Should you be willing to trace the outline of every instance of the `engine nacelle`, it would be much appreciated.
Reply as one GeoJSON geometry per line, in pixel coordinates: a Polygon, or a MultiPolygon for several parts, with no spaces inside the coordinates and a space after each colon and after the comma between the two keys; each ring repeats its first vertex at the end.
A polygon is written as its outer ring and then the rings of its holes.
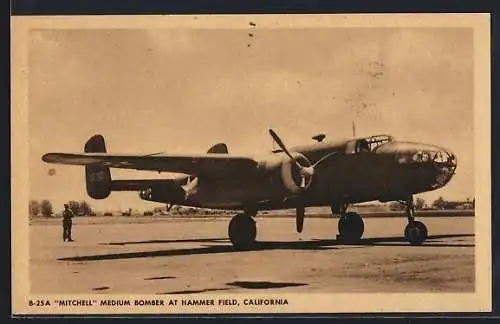
{"type": "MultiPolygon", "coordinates": [[[[302,189],[307,189],[310,185],[312,180],[312,176],[305,176],[301,175],[300,168],[298,165],[287,157],[286,157],[282,164],[281,171],[281,175],[284,186],[285,185],[286,189],[293,193],[298,193],[301,188],[302,183],[304,180],[304,188],[302,189]]],[[[299,153],[291,153],[296,160],[299,164],[305,167],[309,167],[311,164],[307,158],[303,155],[299,153]]]]}
{"type": "MultiPolygon", "coordinates": [[[[303,177],[300,172],[300,167],[285,154],[279,154],[281,155],[276,155],[274,159],[267,159],[265,163],[259,167],[264,171],[266,180],[267,178],[270,193],[281,193],[280,195],[288,196],[297,194],[300,191],[303,177]]],[[[302,154],[294,152],[292,155],[302,166],[307,167],[311,165],[310,161],[302,154]]],[[[304,189],[306,189],[310,186],[312,179],[310,176],[305,176],[304,181],[304,189]]]]}

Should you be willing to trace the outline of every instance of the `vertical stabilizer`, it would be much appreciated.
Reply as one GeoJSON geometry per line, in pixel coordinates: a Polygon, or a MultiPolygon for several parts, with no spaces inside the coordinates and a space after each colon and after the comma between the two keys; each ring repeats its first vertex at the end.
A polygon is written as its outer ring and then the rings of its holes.
{"type": "Polygon", "coordinates": [[[209,153],[226,154],[228,154],[228,149],[226,144],[224,143],[219,143],[214,145],[206,152],[209,153]]]}
{"type": "MultiPolygon", "coordinates": [[[[111,176],[109,167],[98,165],[85,165],[86,186],[87,192],[90,197],[96,199],[103,199],[109,197],[111,190],[111,176]]],[[[84,152],[89,153],[106,153],[105,141],[102,135],[94,135],[85,143],[84,152]]]]}

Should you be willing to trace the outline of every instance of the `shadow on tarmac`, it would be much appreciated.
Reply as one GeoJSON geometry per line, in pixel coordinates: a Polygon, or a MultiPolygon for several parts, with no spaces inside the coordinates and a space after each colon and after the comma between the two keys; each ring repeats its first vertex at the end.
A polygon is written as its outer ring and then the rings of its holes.
{"type": "Polygon", "coordinates": [[[150,280],[158,280],[171,279],[175,279],[178,277],[172,276],[162,276],[158,277],[150,277],[142,279],[147,281],[150,280]]]}
{"type": "MultiPolygon", "coordinates": [[[[285,282],[256,281],[233,281],[235,282],[226,283],[227,286],[237,287],[241,288],[258,290],[256,289],[271,289],[302,286],[308,285],[303,283],[285,282]]],[[[225,287],[227,288],[212,288],[196,290],[186,290],[169,292],[159,293],[162,294],[193,294],[209,292],[216,291],[222,291],[231,290],[234,288],[225,287]]]]}
{"type": "Polygon", "coordinates": [[[202,239],[192,239],[170,240],[158,240],[136,241],[115,242],[103,243],[99,243],[99,245],[120,245],[120,246],[124,245],[145,244],[169,243],[189,243],[193,242],[197,243],[206,242],[212,242],[225,241],[228,239],[226,238],[206,238],[202,239]]]}
{"type": "MultiPolygon", "coordinates": [[[[248,251],[239,251],[234,249],[232,245],[210,245],[193,248],[132,252],[93,255],[59,258],[60,261],[89,261],[112,260],[126,259],[193,255],[203,255],[225,253],[249,253],[264,250],[327,250],[342,249],[349,246],[403,246],[409,248],[444,247],[473,247],[475,244],[453,243],[440,243],[439,239],[446,238],[473,237],[475,234],[446,234],[444,235],[430,235],[425,243],[420,246],[413,246],[409,245],[404,237],[389,237],[371,238],[363,239],[359,242],[346,244],[335,240],[315,240],[303,241],[281,242],[258,242],[252,250],[248,251]]],[[[228,239],[193,239],[188,242],[223,242],[228,239]]],[[[185,242],[188,240],[170,240],[163,243],[185,242]]],[[[121,242],[125,244],[142,244],[149,241],[142,242],[121,242]]],[[[154,243],[160,243],[157,241],[150,241],[154,243]]]]}

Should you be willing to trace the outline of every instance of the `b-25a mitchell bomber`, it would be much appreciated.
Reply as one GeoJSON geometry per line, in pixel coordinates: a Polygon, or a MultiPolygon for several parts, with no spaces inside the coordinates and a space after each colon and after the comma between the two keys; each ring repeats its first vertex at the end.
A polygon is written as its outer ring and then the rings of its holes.
{"type": "Polygon", "coordinates": [[[325,134],[316,135],[312,144],[288,148],[276,133],[270,129],[269,134],[280,148],[261,156],[231,156],[225,143],[219,143],[210,148],[206,154],[194,155],[176,155],[159,153],[147,155],[123,155],[107,153],[103,135],[93,135],[84,146],[84,153],[46,153],[41,160],[50,163],[85,166],[86,188],[88,195],[95,199],[105,199],[114,191],[138,191],[141,199],[175,205],[242,211],[231,218],[228,228],[228,235],[235,249],[251,249],[256,242],[257,229],[254,217],[258,211],[295,208],[296,212],[296,230],[302,232],[306,206],[331,206],[332,215],[339,215],[338,228],[338,240],[346,242],[355,242],[361,239],[364,231],[364,221],[358,213],[347,211],[349,204],[378,200],[382,202],[397,201],[404,203],[408,222],[403,233],[409,243],[415,245],[422,244],[427,238],[427,228],[422,222],[415,220],[414,194],[435,190],[444,186],[450,181],[457,167],[457,157],[448,150],[433,145],[396,141],[391,135],[381,135],[337,141],[324,141],[325,134]],[[132,169],[174,173],[180,174],[171,179],[111,180],[110,168],[132,169]]]}

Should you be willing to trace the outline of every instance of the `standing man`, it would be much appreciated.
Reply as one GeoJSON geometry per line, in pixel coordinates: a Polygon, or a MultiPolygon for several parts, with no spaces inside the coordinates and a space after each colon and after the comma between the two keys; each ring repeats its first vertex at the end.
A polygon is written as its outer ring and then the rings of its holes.
{"type": "Polygon", "coordinates": [[[63,213],[63,241],[69,240],[67,241],[72,242],[73,240],[71,236],[72,224],[72,219],[74,215],[70,208],[68,204],[64,204],[65,209],[63,213]]]}

